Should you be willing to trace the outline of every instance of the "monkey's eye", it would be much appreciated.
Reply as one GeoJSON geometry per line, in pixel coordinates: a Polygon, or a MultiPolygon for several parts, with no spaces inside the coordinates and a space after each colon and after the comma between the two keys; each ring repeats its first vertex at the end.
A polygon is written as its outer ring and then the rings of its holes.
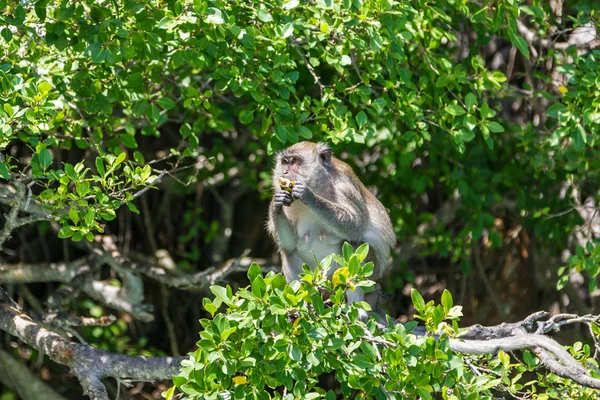
{"type": "Polygon", "coordinates": [[[282,158],[281,160],[281,164],[283,165],[287,165],[288,163],[288,159],[286,158],[282,158]]]}
{"type": "Polygon", "coordinates": [[[297,160],[295,157],[292,157],[290,162],[291,164],[292,165],[296,164],[297,160]]]}

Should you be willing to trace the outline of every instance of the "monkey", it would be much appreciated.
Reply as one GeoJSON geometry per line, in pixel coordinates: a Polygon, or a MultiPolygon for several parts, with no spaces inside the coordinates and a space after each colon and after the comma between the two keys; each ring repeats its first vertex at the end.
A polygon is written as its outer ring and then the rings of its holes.
{"type": "MultiPolygon", "coordinates": [[[[333,253],[340,254],[344,241],[356,246],[368,242],[369,254],[366,261],[374,261],[374,274],[369,278],[378,283],[391,262],[391,252],[397,242],[388,213],[382,204],[362,183],[349,165],[335,157],[331,149],[324,143],[300,142],[277,154],[272,174],[273,187],[275,191],[270,205],[267,228],[279,248],[282,261],[282,272],[288,282],[299,278],[304,263],[315,269],[315,258],[320,260],[333,253]],[[291,180],[293,185],[285,184],[291,180]]],[[[378,284],[374,291],[366,294],[360,289],[347,292],[347,302],[367,301],[373,310],[378,310],[379,288],[378,284]]],[[[369,314],[363,311],[358,317],[365,321],[369,314]]],[[[334,269],[328,272],[333,275],[334,269]]]]}

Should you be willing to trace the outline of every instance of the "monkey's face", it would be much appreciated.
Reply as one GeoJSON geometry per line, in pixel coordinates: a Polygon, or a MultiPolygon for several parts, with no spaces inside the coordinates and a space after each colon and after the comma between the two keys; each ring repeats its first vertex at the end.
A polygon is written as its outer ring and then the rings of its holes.
{"type": "Polygon", "coordinates": [[[273,180],[281,177],[293,181],[302,181],[311,186],[317,182],[322,181],[324,177],[329,174],[329,170],[331,163],[332,152],[326,145],[307,142],[302,142],[294,145],[279,154],[273,176],[273,180]]]}

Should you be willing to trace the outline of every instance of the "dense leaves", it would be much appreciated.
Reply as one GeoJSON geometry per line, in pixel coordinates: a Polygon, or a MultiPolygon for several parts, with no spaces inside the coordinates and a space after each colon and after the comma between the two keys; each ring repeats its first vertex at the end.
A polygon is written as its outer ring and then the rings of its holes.
{"type": "MultiPolygon", "coordinates": [[[[349,257],[329,256],[313,272],[307,269],[301,280],[287,284],[283,275],[271,272],[264,276],[257,264],[252,265],[247,275],[252,285],[233,294],[231,287],[213,286],[214,300],[204,299],[203,306],[214,318],[201,320],[202,329],[197,348],[183,364],[181,375],[174,378],[175,386],[164,395],[172,399],[177,388],[188,399],[331,399],[344,398],[367,399],[433,399],[440,395],[445,399],[493,399],[498,392],[536,396],[540,399],[556,398],[556,394],[570,398],[591,398],[595,390],[579,388],[553,375],[545,375],[539,371],[539,360],[527,351],[522,361],[500,351],[498,355],[476,358],[457,355],[449,351],[448,338],[459,333],[456,322],[462,314],[461,307],[455,307],[450,292],[444,291],[440,304],[426,303],[418,292],[413,290],[412,297],[418,319],[422,320],[430,333],[437,333],[437,337],[413,334],[416,323],[395,324],[381,331],[371,319],[366,325],[358,320],[359,309],[369,309],[366,303],[346,304],[344,292],[369,284],[366,280],[372,272],[372,264],[368,263],[353,270],[354,261],[361,262],[369,248],[362,246],[355,254],[350,250],[349,257]],[[327,273],[334,261],[344,273],[343,279],[327,280],[327,273]],[[529,371],[537,371],[539,382],[522,376],[529,371]],[[337,384],[326,383],[325,376],[330,376],[337,384]],[[225,312],[216,311],[224,305],[225,312]]],[[[597,365],[590,357],[590,348],[579,343],[573,348],[574,354],[597,365]]]]}
{"type": "MultiPolygon", "coordinates": [[[[151,2],[39,1],[34,4],[2,2],[2,37],[7,47],[0,76],[3,105],[0,115],[0,147],[25,144],[29,158],[7,156],[0,164],[0,176],[6,178],[27,168],[46,189],[38,197],[65,227],[61,235],[78,240],[102,229],[102,222],[115,218],[115,210],[124,204],[137,211],[131,202],[139,190],[152,184],[164,165],[156,162],[174,156],[180,160],[165,169],[176,171],[186,159],[204,155],[211,162],[198,164],[193,174],[184,175],[184,182],[206,178],[235,164],[225,148],[201,146],[207,139],[235,129],[252,131],[269,151],[303,139],[324,138],[333,143],[364,143],[385,149],[385,156],[373,162],[380,174],[372,181],[381,187],[400,233],[413,231],[428,215],[414,212],[414,198],[442,185],[442,194],[449,197],[458,189],[462,207],[471,211],[457,235],[431,242],[431,251],[466,259],[463,248],[489,231],[494,246],[502,245],[494,231],[493,207],[502,208],[506,199],[516,200],[517,214],[526,217],[546,214],[569,207],[569,199],[554,196],[563,180],[594,170],[595,160],[580,156],[593,148],[598,127],[597,92],[588,93],[596,79],[597,53],[574,54],[574,63],[551,52],[546,57],[559,63],[557,71],[571,77],[559,92],[522,87],[551,101],[547,125],[517,125],[498,116],[502,101],[517,95],[502,71],[489,69],[480,50],[498,35],[506,37],[527,58],[528,46],[518,34],[515,17],[524,12],[539,22],[549,9],[537,5],[520,7],[515,1],[500,1],[495,7],[475,3],[342,1],[295,2],[289,1],[253,2],[199,1],[171,1],[161,7],[151,2]],[[167,134],[170,147],[153,161],[138,150],[139,142],[167,134]],[[60,151],[77,148],[92,152],[86,160],[65,160],[60,151]],[[167,122],[179,123],[179,137],[174,136],[167,122]],[[476,39],[467,39],[465,28],[472,32],[476,39]]],[[[527,220],[548,239],[559,242],[579,219],[568,213],[560,222],[527,220]]],[[[256,187],[261,180],[252,165],[263,160],[254,156],[253,161],[243,160],[246,182],[256,187]]],[[[591,16],[582,5],[573,26],[588,23],[591,16]]],[[[539,56],[534,67],[544,63],[539,56]]]]}

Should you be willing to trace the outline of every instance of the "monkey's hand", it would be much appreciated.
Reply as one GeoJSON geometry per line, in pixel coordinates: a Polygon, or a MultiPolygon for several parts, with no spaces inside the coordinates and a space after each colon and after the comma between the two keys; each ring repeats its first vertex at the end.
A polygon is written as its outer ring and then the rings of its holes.
{"type": "Polygon", "coordinates": [[[298,199],[307,204],[309,203],[312,198],[314,198],[313,192],[311,190],[303,181],[296,181],[292,189],[292,194],[294,199],[298,199]]]}
{"type": "Polygon", "coordinates": [[[284,191],[277,191],[274,196],[273,200],[274,208],[277,213],[281,212],[283,206],[290,206],[294,200],[290,192],[284,191]]]}

